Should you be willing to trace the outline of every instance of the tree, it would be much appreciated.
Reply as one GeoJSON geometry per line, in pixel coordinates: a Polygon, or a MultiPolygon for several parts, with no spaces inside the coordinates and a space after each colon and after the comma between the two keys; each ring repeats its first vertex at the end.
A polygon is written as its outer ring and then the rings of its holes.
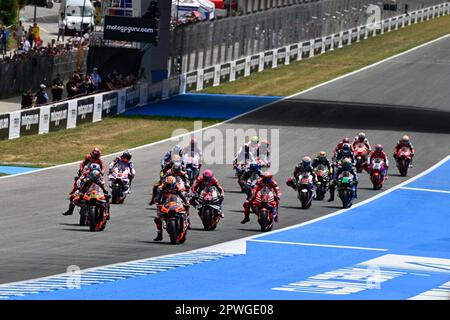
{"type": "Polygon", "coordinates": [[[16,19],[18,15],[19,9],[19,4],[18,0],[0,0],[0,20],[4,25],[8,26],[16,23],[16,19]]]}

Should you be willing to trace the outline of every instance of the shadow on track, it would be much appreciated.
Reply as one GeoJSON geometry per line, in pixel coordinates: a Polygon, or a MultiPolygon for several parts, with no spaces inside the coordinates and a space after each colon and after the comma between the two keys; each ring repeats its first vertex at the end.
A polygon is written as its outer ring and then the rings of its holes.
{"type": "Polygon", "coordinates": [[[249,124],[263,126],[292,126],[338,128],[355,128],[378,129],[421,132],[444,133],[450,133],[450,112],[427,108],[420,108],[407,106],[371,104],[364,103],[293,99],[288,99],[281,101],[259,111],[250,114],[232,121],[233,124],[249,124]]]}

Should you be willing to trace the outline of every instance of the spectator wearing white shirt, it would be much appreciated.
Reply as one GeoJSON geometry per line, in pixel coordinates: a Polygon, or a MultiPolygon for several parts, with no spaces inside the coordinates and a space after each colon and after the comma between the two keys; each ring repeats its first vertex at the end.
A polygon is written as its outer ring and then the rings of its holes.
{"type": "Polygon", "coordinates": [[[24,52],[26,53],[29,52],[29,51],[31,47],[31,45],[27,38],[26,37],[23,44],[23,48],[22,46],[24,52]]]}
{"type": "Polygon", "coordinates": [[[57,41],[59,41],[61,35],[62,42],[64,42],[65,29],[67,24],[67,22],[65,18],[64,13],[62,13],[58,21],[58,32],[57,41]]]}

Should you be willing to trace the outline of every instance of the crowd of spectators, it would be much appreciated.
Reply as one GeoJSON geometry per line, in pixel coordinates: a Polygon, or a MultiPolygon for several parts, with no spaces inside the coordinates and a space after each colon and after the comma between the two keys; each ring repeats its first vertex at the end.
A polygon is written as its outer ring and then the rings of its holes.
{"type": "MultiPolygon", "coordinates": [[[[60,42],[56,39],[52,39],[50,42],[46,43],[43,42],[40,35],[40,27],[35,23],[29,26],[28,32],[23,26],[21,21],[12,31],[12,35],[14,38],[17,46],[7,54],[6,47],[2,45],[0,50],[3,55],[0,59],[0,63],[12,63],[19,60],[28,59],[32,59],[37,56],[48,55],[56,56],[86,48],[89,44],[89,30],[85,31],[82,36],[78,33],[71,37],[65,42],[60,42]]],[[[2,42],[10,34],[5,35],[4,28],[0,32],[2,42]]]]}
{"type": "Polygon", "coordinates": [[[57,74],[56,78],[52,81],[51,88],[51,100],[47,92],[47,86],[41,83],[39,90],[35,93],[30,89],[23,93],[21,105],[22,109],[29,108],[46,104],[50,102],[57,102],[67,98],[68,99],[91,94],[97,92],[115,90],[134,85],[142,81],[146,81],[145,70],[141,68],[137,76],[131,74],[124,76],[115,70],[103,77],[99,74],[97,68],[93,68],[92,72],[84,74],[80,69],[76,70],[65,83],[60,74],[57,74]],[[63,96],[66,92],[66,98],[63,96]]]}

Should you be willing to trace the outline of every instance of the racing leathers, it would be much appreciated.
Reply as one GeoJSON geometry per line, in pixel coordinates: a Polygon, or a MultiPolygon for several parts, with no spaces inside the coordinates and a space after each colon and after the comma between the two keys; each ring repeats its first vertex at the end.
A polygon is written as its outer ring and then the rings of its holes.
{"type": "MultiPolygon", "coordinates": [[[[75,208],[75,206],[80,206],[79,202],[83,197],[85,193],[89,188],[92,184],[97,184],[102,190],[107,197],[108,195],[108,191],[106,190],[104,181],[101,177],[97,182],[90,181],[89,176],[82,175],[77,181],[77,187],[75,192],[70,195],[69,202],[69,206],[67,211],[62,214],[65,215],[72,215],[75,208]]],[[[109,214],[108,216],[108,221],[109,219],[109,214]]]]}
{"type": "Polygon", "coordinates": [[[384,161],[385,169],[384,167],[384,172],[382,172],[383,176],[385,177],[387,176],[387,172],[389,165],[389,163],[387,155],[384,151],[378,152],[375,150],[373,150],[369,155],[367,161],[367,165],[370,169],[370,166],[373,160],[376,159],[381,159],[384,161]]]}
{"type": "Polygon", "coordinates": [[[220,207],[219,214],[222,219],[224,217],[222,207],[222,203],[224,196],[224,190],[222,186],[220,184],[217,178],[213,177],[211,178],[209,182],[206,182],[203,177],[203,176],[200,175],[195,181],[192,187],[191,188],[191,194],[192,196],[190,202],[193,205],[197,204],[196,203],[197,198],[198,199],[202,191],[203,190],[208,187],[215,187],[219,195],[220,201],[219,205],[220,207]]]}
{"type": "Polygon", "coordinates": [[[412,167],[413,159],[415,152],[415,150],[411,142],[405,142],[401,140],[400,140],[395,147],[393,156],[396,160],[397,159],[397,155],[399,151],[400,150],[404,147],[408,148],[411,152],[411,156],[410,167],[412,167]]]}
{"type": "Polygon", "coordinates": [[[156,202],[158,206],[157,214],[154,220],[156,226],[157,232],[157,237],[153,240],[158,241],[162,240],[162,224],[159,206],[163,205],[167,199],[171,195],[176,195],[180,197],[186,210],[186,214],[189,221],[189,205],[182,189],[181,190],[177,183],[172,186],[174,187],[167,187],[166,184],[163,184],[158,187],[157,191],[156,202]]]}
{"type": "Polygon", "coordinates": [[[349,173],[353,175],[354,179],[353,192],[354,190],[354,197],[357,198],[357,194],[358,176],[354,167],[355,166],[351,166],[349,169],[345,170],[342,166],[337,166],[334,170],[333,174],[333,178],[330,184],[330,197],[328,201],[334,201],[334,195],[339,175],[344,171],[348,171],[349,173]]]}
{"type": "Polygon", "coordinates": [[[255,208],[257,204],[255,200],[258,193],[260,191],[265,187],[267,187],[273,191],[275,197],[274,202],[272,206],[270,206],[273,217],[275,222],[278,222],[278,209],[281,193],[277,183],[273,178],[268,184],[264,183],[263,178],[260,178],[257,183],[253,190],[252,195],[249,199],[245,201],[243,205],[244,209],[244,218],[241,222],[241,224],[245,224],[245,223],[250,221],[250,211],[255,208]]]}
{"type": "Polygon", "coordinates": [[[126,193],[130,193],[130,189],[132,181],[135,177],[136,173],[135,167],[133,161],[127,161],[125,158],[125,161],[121,156],[117,156],[109,166],[109,174],[110,176],[116,167],[123,168],[127,168],[129,169],[129,173],[128,177],[129,179],[129,183],[124,185],[124,192],[126,193]]]}
{"type": "Polygon", "coordinates": [[[306,167],[302,165],[302,161],[298,163],[294,170],[293,175],[293,177],[288,178],[286,184],[291,187],[295,190],[297,191],[297,186],[298,180],[301,175],[305,173],[310,173],[313,178],[314,183],[316,180],[316,176],[313,170],[313,166],[309,165],[309,166],[305,168],[306,167]]]}

